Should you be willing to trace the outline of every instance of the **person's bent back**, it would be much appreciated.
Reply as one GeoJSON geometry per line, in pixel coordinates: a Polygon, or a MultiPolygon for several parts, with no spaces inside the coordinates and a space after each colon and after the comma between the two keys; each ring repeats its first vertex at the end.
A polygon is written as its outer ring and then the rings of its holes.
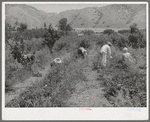
{"type": "Polygon", "coordinates": [[[133,62],[133,58],[130,53],[129,53],[127,48],[126,47],[123,49],[122,60],[125,61],[133,62]]]}
{"type": "Polygon", "coordinates": [[[87,51],[82,47],[81,46],[78,50],[78,55],[82,55],[82,56],[84,59],[87,55],[87,51]]]}

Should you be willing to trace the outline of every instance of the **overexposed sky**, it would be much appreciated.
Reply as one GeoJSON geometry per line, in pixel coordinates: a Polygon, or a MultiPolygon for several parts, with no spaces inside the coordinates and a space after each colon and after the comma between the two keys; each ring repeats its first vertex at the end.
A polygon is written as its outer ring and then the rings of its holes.
{"type": "Polygon", "coordinates": [[[47,13],[59,13],[67,10],[76,9],[80,9],[88,7],[100,7],[108,5],[109,4],[53,4],[47,3],[49,4],[26,4],[32,6],[38,9],[38,10],[42,10],[46,12],[47,13]]]}

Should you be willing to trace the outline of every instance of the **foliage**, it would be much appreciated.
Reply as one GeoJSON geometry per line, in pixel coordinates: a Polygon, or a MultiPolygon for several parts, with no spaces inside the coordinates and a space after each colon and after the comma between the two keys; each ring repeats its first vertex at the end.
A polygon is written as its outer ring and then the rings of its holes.
{"type": "Polygon", "coordinates": [[[51,24],[50,23],[49,28],[44,35],[45,41],[44,39],[43,44],[48,46],[52,54],[52,48],[54,45],[57,39],[58,40],[60,38],[57,33],[53,28],[51,24]]]}
{"type": "Polygon", "coordinates": [[[59,41],[58,39],[54,45],[53,49],[54,53],[55,51],[58,52],[56,51],[67,50],[69,52],[73,52],[78,49],[78,48],[83,47],[86,49],[88,49],[92,48],[92,44],[96,42],[96,40],[100,39],[98,37],[93,35],[94,36],[87,36],[89,35],[81,36],[77,36],[76,34],[72,34],[70,35],[64,36],[59,39],[59,41]]]}
{"type": "Polygon", "coordinates": [[[66,27],[67,32],[68,31],[72,31],[73,29],[70,25],[69,23],[66,27]]]}
{"type": "Polygon", "coordinates": [[[85,35],[90,35],[94,34],[94,31],[92,30],[84,30],[83,33],[85,35]]]}
{"type": "Polygon", "coordinates": [[[11,34],[12,28],[10,24],[6,23],[5,28],[5,42],[7,43],[10,38],[11,38],[11,34]]]}
{"type": "MultiPolygon", "coordinates": [[[[13,39],[9,39],[6,44],[5,53],[5,61],[6,79],[5,86],[6,84],[6,92],[13,90],[13,85],[17,82],[22,81],[28,79],[32,74],[30,70],[29,72],[27,65],[23,59],[23,53],[26,54],[38,51],[43,49],[45,47],[42,44],[42,39],[39,39],[23,40],[22,33],[18,32],[14,34],[14,38],[13,39]]],[[[48,54],[43,54],[46,55],[48,54]]]]}
{"type": "Polygon", "coordinates": [[[20,29],[23,31],[27,29],[27,25],[23,23],[20,24],[20,29]]]}
{"type": "Polygon", "coordinates": [[[114,47],[118,49],[122,49],[124,47],[128,45],[128,38],[125,36],[121,34],[117,33],[113,33],[109,35],[105,34],[103,34],[99,36],[99,41],[98,39],[97,44],[101,46],[101,47],[108,42],[108,41],[112,43],[114,47]]]}
{"type": "Polygon", "coordinates": [[[29,30],[27,29],[23,31],[16,31],[8,30],[10,31],[6,30],[5,33],[5,40],[8,41],[10,39],[16,38],[16,36],[20,38],[22,36],[23,39],[25,40],[29,40],[33,38],[43,38],[46,31],[44,30],[46,29],[40,28],[36,29],[29,30]]]}
{"type": "Polygon", "coordinates": [[[35,34],[35,38],[39,38],[43,37],[45,33],[45,29],[41,28],[39,28],[33,33],[35,34]]]}
{"type": "Polygon", "coordinates": [[[117,33],[114,33],[110,35],[112,42],[113,45],[117,48],[122,49],[124,47],[128,46],[129,44],[128,38],[125,36],[121,34],[117,33]]]}
{"type": "Polygon", "coordinates": [[[128,38],[129,40],[129,44],[134,48],[140,48],[138,47],[143,48],[146,46],[146,35],[145,35],[140,32],[138,33],[131,34],[128,38]]]}
{"type": "Polygon", "coordinates": [[[129,28],[128,30],[119,30],[118,33],[123,34],[130,33],[130,32],[129,28]]]}
{"type": "Polygon", "coordinates": [[[46,23],[44,23],[44,29],[48,28],[46,27],[46,23]]]}
{"type": "Polygon", "coordinates": [[[26,90],[17,98],[16,98],[7,104],[6,107],[65,107],[66,105],[67,100],[74,91],[74,86],[80,82],[82,82],[85,80],[86,80],[82,72],[82,68],[78,62],[71,62],[73,61],[69,59],[64,61],[66,63],[56,65],[50,69],[49,74],[48,74],[43,81],[37,84],[34,84],[34,87],[26,88],[26,90]]]}
{"type": "Polygon", "coordinates": [[[130,25],[131,33],[132,34],[133,33],[137,33],[139,30],[139,28],[138,28],[136,23],[134,23],[130,25]]]}
{"type": "Polygon", "coordinates": [[[107,29],[102,32],[105,34],[111,35],[110,34],[114,33],[114,30],[110,29],[107,29]]]}
{"type": "Polygon", "coordinates": [[[5,73],[6,71],[5,76],[5,92],[9,92],[14,90],[14,86],[17,82],[21,81],[25,81],[24,80],[29,78],[30,76],[31,78],[31,72],[26,70],[19,62],[18,64],[18,61],[14,59],[12,54],[11,53],[11,47],[7,45],[7,47],[5,49],[5,73]]]}
{"type": "Polygon", "coordinates": [[[104,97],[112,104],[117,107],[143,107],[147,106],[146,103],[146,51],[146,34],[142,31],[138,33],[126,34],[122,31],[121,33],[117,33],[111,30],[105,32],[99,36],[92,34],[92,31],[87,31],[84,36],[78,36],[72,32],[62,31],[57,31],[50,25],[48,29],[39,29],[25,30],[22,32],[11,33],[11,27],[7,24],[6,35],[7,39],[5,55],[6,57],[5,67],[6,71],[6,83],[5,81],[6,92],[12,91],[16,82],[19,82],[31,77],[32,73],[24,68],[22,64],[15,57],[21,56],[22,52],[26,54],[30,53],[35,52],[36,60],[35,64],[38,71],[40,68],[39,64],[44,67],[53,58],[58,56],[59,53],[61,56],[68,52],[72,56],[68,56],[66,60],[63,60],[62,64],[55,65],[49,69],[49,73],[45,77],[43,81],[34,85],[34,87],[27,88],[19,97],[13,100],[6,105],[8,107],[65,107],[68,99],[75,89],[75,85],[86,80],[86,79],[83,73],[83,67],[82,67],[85,62],[78,60],[78,53],[77,51],[79,47],[84,47],[88,52],[95,47],[93,53],[94,56],[92,61],[93,63],[92,69],[95,70],[99,69],[98,79],[100,84],[100,86],[104,87],[104,97]],[[113,59],[108,61],[106,70],[102,69],[100,62],[102,57],[99,53],[100,48],[108,41],[109,41],[113,44],[112,48],[111,46],[113,59]],[[121,60],[123,47],[128,47],[129,51],[134,59],[133,63],[124,62],[121,60]],[[21,44],[23,38],[24,48],[21,44]],[[54,54],[50,54],[51,49],[54,54]],[[136,44],[134,49],[134,43],[136,44]]]}
{"type": "Polygon", "coordinates": [[[131,33],[128,37],[130,45],[134,48],[140,48],[138,47],[143,48],[146,46],[146,36],[143,32],[138,29],[140,28],[138,28],[136,23],[132,23],[134,24],[130,25],[131,33]]]}
{"type": "Polygon", "coordinates": [[[66,31],[67,23],[67,18],[62,18],[59,22],[59,29],[63,31],[66,31]]]}
{"type": "Polygon", "coordinates": [[[66,31],[70,31],[74,29],[69,25],[71,24],[67,24],[67,18],[63,18],[59,21],[58,30],[66,31]]]}
{"type": "Polygon", "coordinates": [[[41,38],[37,39],[33,38],[34,39],[28,40],[25,42],[25,46],[24,49],[25,47],[24,53],[27,54],[31,52],[35,52],[43,49],[44,48],[46,47],[43,45],[42,46],[42,41],[45,39],[41,38]]]}
{"type": "MultiPolygon", "coordinates": [[[[102,81],[101,82],[101,86],[105,87],[104,88],[105,96],[108,100],[112,104],[117,107],[145,107],[146,105],[146,64],[146,60],[143,54],[145,54],[145,48],[143,51],[142,49],[136,50],[132,48],[129,48],[129,51],[131,51],[131,53],[135,60],[131,63],[127,62],[122,62],[121,59],[121,53],[115,50],[113,50],[113,55],[112,53],[113,58],[110,62],[108,59],[108,67],[104,70],[101,69],[99,72],[99,76],[98,80],[102,81]]],[[[94,71],[96,67],[93,65],[94,71]]],[[[97,62],[93,62],[94,64],[97,62]]]]}

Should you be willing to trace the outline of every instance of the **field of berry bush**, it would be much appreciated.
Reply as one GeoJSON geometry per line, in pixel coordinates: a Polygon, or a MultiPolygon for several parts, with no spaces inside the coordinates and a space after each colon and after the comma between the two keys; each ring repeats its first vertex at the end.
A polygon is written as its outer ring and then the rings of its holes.
{"type": "MultiPolygon", "coordinates": [[[[106,107],[110,106],[119,107],[146,107],[147,93],[146,70],[146,31],[144,30],[140,31],[140,33],[135,33],[131,34],[130,31],[124,30],[117,32],[110,30],[106,30],[99,35],[94,35],[93,31],[88,31],[86,30],[83,36],[79,36],[75,33],[64,33],[60,35],[56,32],[51,31],[47,32],[49,34],[43,34],[47,31],[39,31],[33,30],[34,34],[30,33],[30,39],[26,38],[27,32],[21,33],[25,44],[24,48],[24,52],[28,53],[35,52],[35,56],[38,63],[34,61],[34,65],[37,70],[41,70],[41,66],[42,67],[46,68],[51,62],[54,58],[58,58],[62,59],[62,64],[57,64],[50,68],[45,74],[46,74],[40,82],[36,82],[29,87],[28,87],[15,98],[6,103],[6,107],[67,107],[72,106],[76,107],[85,105],[89,107],[106,107]],[[108,40],[113,44],[112,49],[112,53],[113,59],[108,59],[106,71],[102,69],[100,64],[101,58],[99,54],[100,49],[102,45],[106,43],[108,40]],[[121,61],[122,51],[123,47],[127,47],[134,59],[134,62],[130,63],[121,61]],[[78,56],[77,49],[82,46],[88,51],[88,56],[84,59],[78,56]],[[101,94],[98,99],[97,95],[101,94]],[[90,93],[85,93],[88,91],[90,93]],[[76,99],[74,98],[76,95],[76,99]]],[[[5,64],[6,69],[5,74],[5,92],[8,93],[16,92],[14,86],[18,83],[23,82],[31,77],[33,72],[31,71],[21,63],[17,61],[14,57],[13,53],[14,49],[11,39],[15,37],[17,43],[20,39],[15,35],[10,35],[6,37],[5,64]]]]}

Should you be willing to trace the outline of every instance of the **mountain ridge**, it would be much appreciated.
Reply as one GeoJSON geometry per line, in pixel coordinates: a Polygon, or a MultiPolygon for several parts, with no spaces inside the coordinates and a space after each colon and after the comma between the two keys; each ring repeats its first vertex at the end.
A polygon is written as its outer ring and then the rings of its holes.
{"type": "Polygon", "coordinates": [[[48,13],[42,10],[38,10],[37,8],[27,5],[23,4],[10,4],[6,5],[6,15],[7,15],[6,19],[6,23],[10,23],[13,27],[17,21],[19,23],[23,23],[27,24],[28,28],[30,29],[38,27],[39,28],[44,27],[44,23],[46,23],[47,27],[51,23],[53,27],[57,27],[58,25],[59,20],[63,18],[67,18],[69,24],[74,28],[127,28],[133,23],[137,23],[139,28],[145,28],[146,26],[146,5],[144,4],[113,4],[101,7],[89,7],[81,9],[77,9],[67,10],[60,13],[48,13]]]}

